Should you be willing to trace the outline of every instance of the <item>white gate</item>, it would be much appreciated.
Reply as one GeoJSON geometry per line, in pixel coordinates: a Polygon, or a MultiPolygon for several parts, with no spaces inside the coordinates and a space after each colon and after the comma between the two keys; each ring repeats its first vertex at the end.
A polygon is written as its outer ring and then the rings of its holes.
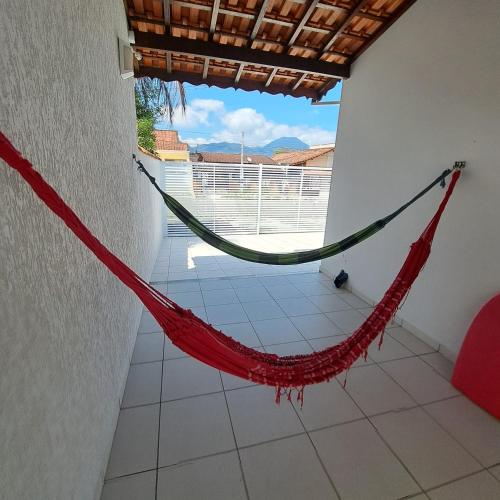
{"type": "MultiPolygon", "coordinates": [[[[331,168],[260,165],[169,162],[165,164],[165,190],[175,198],[208,227],[219,234],[257,234],[323,231],[325,227],[332,170],[331,168]]],[[[193,234],[169,209],[167,213],[168,236],[188,236],[193,234]]]]}

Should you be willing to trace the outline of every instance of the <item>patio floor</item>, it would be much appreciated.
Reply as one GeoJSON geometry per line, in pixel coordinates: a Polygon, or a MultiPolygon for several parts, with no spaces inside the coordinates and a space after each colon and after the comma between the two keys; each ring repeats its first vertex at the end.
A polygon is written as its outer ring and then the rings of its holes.
{"type": "MultiPolygon", "coordinates": [[[[343,389],[344,376],[305,390],[304,407],[283,400],[278,407],[274,401],[274,390],[221,373],[190,358],[171,345],[147,311],[141,321],[108,466],[102,500],[229,500],[330,499],[383,500],[407,498],[499,500],[500,496],[500,423],[464,398],[448,383],[453,366],[441,354],[396,324],[390,324],[381,350],[371,347],[367,362],[359,361],[347,374],[347,386],[343,389]]],[[[278,268],[244,263],[218,253],[197,239],[178,238],[164,241],[152,280],[171,298],[245,344],[282,355],[318,350],[340,341],[364,320],[371,306],[349,292],[335,289],[328,278],[317,272],[318,264],[278,268]]],[[[321,244],[321,235],[271,236],[259,240],[241,236],[243,245],[252,243],[270,251],[293,248],[309,248],[321,244]]]]}

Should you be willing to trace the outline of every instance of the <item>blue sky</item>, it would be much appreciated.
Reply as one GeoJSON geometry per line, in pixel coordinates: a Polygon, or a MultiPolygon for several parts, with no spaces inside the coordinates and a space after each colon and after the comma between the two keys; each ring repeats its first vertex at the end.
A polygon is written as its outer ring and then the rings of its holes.
{"type": "MultiPolygon", "coordinates": [[[[239,142],[242,130],[245,134],[245,143],[250,146],[260,146],[282,136],[296,136],[309,145],[323,144],[335,142],[339,106],[311,106],[311,99],[287,97],[256,92],[246,92],[242,90],[210,88],[205,85],[197,86],[185,84],[188,104],[185,115],[179,112],[175,113],[173,126],[165,122],[158,123],[156,128],[173,128],[179,131],[181,139],[193,145],[211,142],[239,142]]],[[[325,96],[322,100],[340,100],[341,91],[340,83],[325,96]]]]}

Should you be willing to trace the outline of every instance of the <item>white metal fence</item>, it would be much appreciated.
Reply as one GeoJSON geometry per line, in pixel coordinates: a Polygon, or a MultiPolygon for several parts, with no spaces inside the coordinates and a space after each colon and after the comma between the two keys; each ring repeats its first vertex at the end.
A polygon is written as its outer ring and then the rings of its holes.
{"type": "MultiPolygon", "coordinates": [[[[165,163],[165,189],[208,227],[219,234],[257,234],[323,231],[325,226],[332,170],[331,168],[265,165],[194,163],[173,163],[165,163]]],[[[167,215],[167,234],[173,236],[187,236],[193,233],[168,210],[167,215]]]]}

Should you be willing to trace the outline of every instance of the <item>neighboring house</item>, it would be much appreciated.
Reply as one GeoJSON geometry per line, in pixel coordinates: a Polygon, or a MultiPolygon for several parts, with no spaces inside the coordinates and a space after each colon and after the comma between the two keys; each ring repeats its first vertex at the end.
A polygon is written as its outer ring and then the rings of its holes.
{"type": "Polygon", "coordinates": [[[335,149],[333,145],[326,146],[322,146],[312,147],[306,150],[290,151],[275,154],[272,158],[276,164],[283,165],[314,167],[332,167],[333,163],[334,149],[335,149]]]}
{"type": "Polygon", "coordinates": [[[177,131],[171,130],[155,130],[154,132],[156,144],[156,152],[160,159],[164,161],[189,161],[189,155],[188,144],[180,141],[178,135],[177,131]]]}
{"type": "MultiPolygon", "coordinates": [[[[214,163],[241,164],[241,154],[236,154],[213,152],[199,152],[197,153],[191,153],[190,158],[192,162],[214,163]]],[[[274,165],[275,161],[268,156],[259,154],[248,154],[243,156],[243,164],[252,164],[257,165],[261,164],[274,165]]]]}

